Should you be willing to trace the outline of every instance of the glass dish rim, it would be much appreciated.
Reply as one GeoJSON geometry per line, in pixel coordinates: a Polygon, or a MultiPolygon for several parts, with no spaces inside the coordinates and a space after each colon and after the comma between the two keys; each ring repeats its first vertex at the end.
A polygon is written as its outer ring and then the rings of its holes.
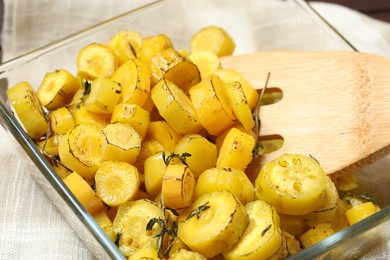
{"type": "Polygon", "coordinates": [[[317,243],[288,258],[289,260],[312,259],[316,257],[321,256],[326,253],[340,245],[346,242],[351,238],[364,233],[379,225],[384,223],[390,220],[390,206],[387,206],[379,211],[372,215],[348,227],[341,230],[317,243]]]}
{"type": "MultiPolygon", "coordinates": [[[[98,241],[110,257],[117,259],[125,259],[117,247],[97,224],[92,217],[82,206],[58,176],[45,158],[36,147],[34,143],[24,130],[24,129],[18,121],[10,112],[5,104],[0,99],[0,122],[14,137],[22,147],[33,162],[55,190],[68,205],[85,225],[86,227],[98,241]]],[[[365,232],[378,225],[382,224],[390,219],[390,206],[388,206],[373,215],[349,227],[342,230],[314,245],[293,256],[288,259],[312,259],[325,253],[343,243],[352,237],[365,232]]],[[[144,9],[170,1],[178,1],[176,0],[153,0],[153,1],[117,16],[80,31],[31,51],[0,64],[0,74],[10,66],[14,66],[26,58],[23,62],[27,62],[32,59],[65,45],[74,39],[84,34],[92,33],[103,26],[109,25],[115,21],[144,9]]],[[[333,27],[317,12],[313,9],[307,0],[288,0],[295,3],[300,7],[313,14],[312,19],[319,19],[343,41],[353,50],[357,50],[348,40],[333,27]]]]}

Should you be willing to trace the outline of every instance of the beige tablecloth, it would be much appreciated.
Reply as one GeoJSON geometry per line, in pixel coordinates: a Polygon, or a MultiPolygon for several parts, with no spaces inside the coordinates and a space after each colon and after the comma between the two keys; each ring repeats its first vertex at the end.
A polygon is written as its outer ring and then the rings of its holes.
{"type": "MultiPolygon", "coordinates": [[[[18,150],[16,142],[5,133],[4,129],[0,127],[0,259],[93,259],[92,255],[85,246],[33,180],[30,175],[25,173],[30,168],[18,160],[18,150]]],[[[46,0],[37,1],[25,0],[5,0],[5,16],[3,34],[3,59],[8,60],[23,53],[103,20],[124,12],[145,2],[140,0],[117,0],[113,1],[93,0],[89,1],[77,0],[60,1],[46,0]],[[41,33],[48,31],[53,32],[49,34],[41,33]]],[[[312,5],[353,44],[361,51],[374,53],[390,57],[390,25],[367,17],[351,10],[340,6],[320,3],[316,3],[312,5]]],[[[387,246],[370,255],[370,259],[389,259],[389,242],[387,246]]]]}

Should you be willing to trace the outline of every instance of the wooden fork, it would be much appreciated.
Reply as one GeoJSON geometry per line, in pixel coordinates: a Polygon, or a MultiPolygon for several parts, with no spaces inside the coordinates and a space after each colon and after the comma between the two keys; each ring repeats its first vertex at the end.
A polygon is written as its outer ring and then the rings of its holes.
{"type": "Polygon", "coordinates": [[[342,51],[270,51],[226,57],[221,58],[222,67],[236,69],[257,89],[263,89],[268,73],[270,73],[268,87],[276,87],[282,90],[283,96],[281,100],[274,104],[260,107],[259,115],[261,122],[260,137],[274,135],[279,135],[283,137],[284,143],[281,149],[259,157],[248,167],[248,174],[253,178],[265,163],[284,153],[296,153],[313,156],[320,162],[326,173],[336,177],[340,174],[357,170],[382,158],[390,153],[390,59],[370,54],[342,51]]]}

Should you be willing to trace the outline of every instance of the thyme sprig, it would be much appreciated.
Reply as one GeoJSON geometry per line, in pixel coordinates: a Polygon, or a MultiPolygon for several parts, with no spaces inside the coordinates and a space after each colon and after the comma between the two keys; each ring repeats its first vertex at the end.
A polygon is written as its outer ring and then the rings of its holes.
{"type": "Polygon", "coordinates": [[[184,165],[188,166],[187,162],[186,161],[187,157],[189,157],[192,155],[189,153],[185,152],[181,154],[177,154],[172,152],[167,157],[164,150],[162,153],[162,158],[167,166],[169,165],[172,160],[172,159],[176,158],[180,159],[180,160],[184,165]]]}
{"type": "Polygon", "coordinates": [[[375,201],[374,197],[373,197],[367,193],[361,193],[363,194],[359,194],[358,196],[363,199],[369,201],[373,202],[375,201]]]}
{"type": "Polygon", "coordinates": [[[201,212],[206,210],[210,208],[208,200],[206,203],[191,211],[188,216],[187,216],[185,220],[187,220],[195,216],[196,216],[197,220],[198,219],[200,218],[200,214],[201,212]]]}
{"type": "Polygon", "coordinates": [[[122,233],[123,232],[118,232],[117,234],[116,232],[115,238],[115,242],[114,240],[115,246],[116,244],[119,248],[119,243],[122,233]]]}
{"type": "Polygon", "coordinates": [[[262,238],[269,230],[272,226],[272,224],[269,224],[261,233],[262,238]]]}
{"type": "Polygon", "coordinates": [[[66,107],[73,106],[77,106],[75,107],[80,108],[81,105],[85,103],[85,101],[86,97],[90,94],[91,90],[91,82],[87,80],[82,78],[81,81],[81,85],[84,90],[83,94],[82,95],[79,100],[79,102],[72,101],[72,102],[66,105],[66,107]]]}
{"type": "MultiPolygon", "coordinates": [[[[55,155],[48,153],[45,149],[50,136],[51,136],[51,132],[50,127],[49,129],[41,138],[43,141],[43,143],[40,149],[41,154],[42,154],[48,158],[52,164],[56,167],[57,167],[60,165],[68,171],[70,172],[74,172],[73,171],[63,164],[59,156],[60,155],[55,155]]],[[[47,114],[45,112],[46,117],[50,116],[48,111],[47,114]]]]}
{"type": "Polygon", "coordinates": [[[351,201],[354,198],[365,201],[370,202],[375,202],[375,199],[370,195],[368,193],[356,194],[347,193],[344,198],[347,204],[350,205],[352,204],[351,201]]]}
{"type": "Polygon", "coordinates": [[[59,167],[59,165],[60,165],[68,171],[70,172],[74,172],[72,170],[68,168],[65,164],[63,164],[58,155],[53,155],[44,150],[44,146],[40,151],[43,155],[47,157],[55,167],[59,167]]]}
{"type": "Polygon", "coordinates": [[[82,82],[84,89],[83,95],[82,95],[80,104],[79,105],[84,103],[85,102],[85,98],[90,94],[91,90],[91,83],[87,80],[84,79],[82,82]]]}
{"type": "Polygon", "coordinates": [[[160,199],[160,203],[163,213],[163,218],[160,217],[156,218],[150,219],[146,226],[146,230],[148,231],[152,230],[155,224],[157,224],[161,227],[161,231],[155,236],[159,239],[157,240],[158,252],[158,256],[161,258],[167,257],[173,245],[173,243],[177,236],[178,229],[178,225],[176,220],[171,219],[171,213],[176,216],[179,216],[178,212],[173,208],[165,207],[160,199]],[[164,238],[168,236],[168,243],[164,251],[164,238]]]}
{"type": "Polygon", "coordinates": [[[261,122],[259,114],[260,108],[264,94],[268,86],[269,81],[271,73],[269,72],[268,72],[265,84],[260,94],[258,99],[254,110],[252,115],[255,123],[254,129],[254,132],[258,139],[254,148],[252,152],[253,159],[261,155],[261,152],[264,148],[263,144],[260,142],[259,137],[260,130],[261,126],[261,122]]]}

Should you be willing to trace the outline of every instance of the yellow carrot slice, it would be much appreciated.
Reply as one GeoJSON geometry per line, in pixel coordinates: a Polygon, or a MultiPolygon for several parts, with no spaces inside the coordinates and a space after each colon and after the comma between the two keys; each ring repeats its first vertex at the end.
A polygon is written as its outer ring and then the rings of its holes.
{"type": "Polygon", "coordinates": [[[204,171],[210,168],[215,167],[217,158],[217,152],[216,145],[211,142],[204,137],[198,134],[190,134],[182,137],[179,141],[175,147],[175,153],[178,154],[188,153],[192,156],[186,158],[186,162],[194,176],[197,177],[204,171]]]}
{"type": "Polygon", "coordinates": [[[154,121],[149,123],[149,125],[146,136],[159,142],[164,148],[166,152],[173,152],[175,148],[176,145],[182,136],[182,135],[178,133],[165,121],[154,121]]]}
{"type": "Polygon", "coordinates": [[[50,123],[51,129],[53,134],[60,134],[58,135],[64,134],[75,126],[75,122],[73,116],[70,112],[66,107],[62,107],[55,110],[50,113],[50,123]]]}
{"type": "Polygon", "coordinates": [[[9,99],[15,111],[26,130],[28,134],[32,139],[37,140],[41,137],[48,131],[49,127],[48,123],[46,120],[43,110],[33,89],[31,85],[27,82],[20,82],[7,90],[6,92],[9,99]]]}
{"type": "Polygon", "coordinates": [[[230,101],[230,103],[237,118],[242,124],[247,131],[250,131],[255,125],[254,118],[253,120],[252,112],[249,106],[248,101],[246,97],[243,89],[240,82],[236,81],[231,83],[227,83],[226,86],[228,97],[230,101]]]}
{"type": "Polygon", "coordinates": [[[249,218],[249,224],[246,228],[240,239],[231,250],[223,253],[224,258],[228,260],[233,259],[252,260],[257,260],[266,259],[275,253],[281,245],[282,238],[281,234],[279,217],[275,209],[270,205],[264,201],[260,200],[255,200],[255,201],[248,203],[245,208],[249,218]]]}
{"type": "Polygon", "coordinates": [[[236,128],[231,128],[223,141],[222,145],[220,149],[217,161],[217,167],[229,167],[242,170],[245,170],[252,159],[252,152],[255,146],[255,140],[252,135],[246,133],[241,131],[236,128]]]}
{"type": "Polygon", "coordinates": [[[320,223],[309,230],[299,237],[302,244],[305,248],[313,245],[330,236],[334,234],[335,232],[330,223],[320,223]]]}
{"type": "Polygon", "coordinates": [[[50,156],[58,155],[58,148],[59,136],[55,135],[54,135],[42,141],[37,142],[37,146],[39,147],[40,151],[45,153],[50,156]]]}
{"type": "Polygon", "coordinates": [[[242,132],[243,132],[252,136],[257,140],[258,136],[257,137],[253,130],[249,131],[248,132],[240,122],[236,121],[230,128],[228,128],[220,134],[215,138],[215,143],[217,147],[218,151],[219,151],[225,138],[229,132],[233,127],[236,128],[242,132]]]}
{"type": "Polygon", "coordinates": [[[145,159],[144,164],[145,186],[147,192],[152,198],[156,198],[159,193],[161,192],[162,182],[166,166],[165,162],[163,158],[163,154],[162,152],[158,152],[158,153],[152,155],[145,159]]]}
{"type": "Polygon", "coordinates": [[[255,88],[239,73],[235,70],[229,69],[220,69],[215,72],[215,73],[225,84],[230,83],[236,82],[236,81],[240,82],[242,88],[245,94],[245,96],[248,102],[248,105],[252,111],[255,107],[259,98],[259,95],[255,88]]]}
{"type": "Polygon", "coordinates": [[[52,165],[52,166],[54,170],[61,179],[64,179],[65,178],[72,173],[71,171],[62,165],[60,164],[56,164],[58,165],[52,165]]]}
{"type": "Polygon", "coordinates": [[[128,59],[136,57],[136,56],[140,49],[142,44],[142,37],[139,33],[128,30],[124,30],[126,31],[121,31],[117,33],[111,38],[110,38],[108,46],[113,51],[119,62],[121,64],[125,63],[128,59]]]}
{"type": "Polygon", "coordinates": [[[241,170],[233,168],[225,168],[225,170],[231,171],[238,175],[239,178],[241,183],[242,183],[243,189],[241,195],[240,200],[243,204],[244,205],[254,200],[255,198],[255,189],[254,185],[243,170],[241,170]]]}
{"type": "Polygon", "coordinates": [[[141,136],[130,124],[126,123],[117,122],[115,123],[111,123],[105,126],[103,130],[103,133],[106,143],[104,147],[102,156],[104,160],[111,160],[122,161],[126,162],[131,163],[135,162],[140,151],[142,138],[141,136]]]}
{"type": "Polygon", "coordinates": [[[182,248],[181,248],[174,254],[168,259],[173,260],[189,259],[194,260],[207,260],[207,258],[203,255],[201,253],[192,251],[182,248]]]}
{"type": "Polygon", "coordinates": [[[150,91],[151,77],[151,73],[147,65],[147,64],[136,58],[131,58],[126,62],[118,68],[115,71],[110,78],[114,81],[119,83],[122,89],[120,98],[118,102],[123,103],[136,104],[142,107],[147,98],[150,91]]]}
{"type": "Polygon", "coordinates": [[[202,128],[202,126],[198,120],[196,115],[192,104],[190,99],[186,95],[176,84],[166,78],[164,78],[157,83],[152,90],[151,95],[155,105],[163,118],[170,124],[175,131],[181,134],[198,133],[202,128]]]}
{"type": "Polygon", "coordinates": [[[345,212],[347,218],[350,225],[352,225],[364,219],[377,212],[377,207],[371,202],[366,202],[359,205],[353,207],[349,209],[345,212]]]}
{"type": "Polygon", "coordinates": [[[94,80],[91,84],[90,88],[91,88],[90,92],[86,98],[84,104],[85,108],[90,111],[96,113],[111,114],[114,108],[120,97],[121,91],[121,87],[118,83],[111,80],[107,78],[99,78],[94,80]]]}
{"type": "Polygon", "coordinates": [[[235,44],[233,40],[229,34],[223,29],[217,26],[209,26],[203,28],[192,37],[190,44],[191,51],[192,53],[200,51],[209,51],[214,53],[220,57],[233,54],[235,48],[235,44]]]}
{"type": "Polygon", "coordinates": [[[198,119],[205,129],[212,135],[218,135],[233,124],[236,118],[229,103],[226,93],[225,85],[218,76],[211,76],[211,77],[204,79],[199,83],[191,88],[189,92],[190,96],[192,102],[198,119]]]}
{"type": "Polygon", "coordinates": [[[144,109],[150,113],[155,109],[155,106],[150,94],[150,92],[145,102],[142,107],[144,109]]]}
{"type": "MultiPolygon", "coordinates": [[[[176,238],[172,243],[171,250],[169,252],[169,259],[174,259],[173,256],[174,258],[177,252],[179,257],[182,254],[178,251],[185,250],[189,250],[188,246],[181,240],[177,237],[176,238]]],[[[182,258],[176,258],[179,259],[184,259],[182,258]]],[[[200,259],[198,260],[202,260],[204,259],[200,259]]],[[[197,258],[194,259],[197,260],[197,258]]],[[[183,258],[186,259],[188,258],[183,258]]]]}
{"type": "Polygon", "coordinates": [[[73,172],[65,178],[63,180],[69,189],[82,205],[90,214],[94,214],[102,210],[104,206],[100,198],[96,194],[89,184],[89,183],[84,180],[77,172],[73,172]]]}
{"type": "Polygon", "coordinates": [[[86,109],[84,105],[79,106],[73,110],[73,114],[74,120],[76,125],[84,123],[93,123],[100,126],[102,128],[107,125],[110,121],[110,115],[108,114],[100,114],[92,112],[86,109]]]}
{"type": "Polygon", "coordinates": [[[191,61],[197,66],[200,72],[201,76],[202,79],[210,76],[219,69],[221,65],[219,57],[215,54],[209,51],[197,51],[199,52],[192,53],[188,56],[191,61]]]}
{"type": "Polygon", "coordinates": [[[111,220],[108,216],[106,212],[103,210],[102,210],[92,215],[92,216],[96,222],[103,230],[105,232],[112,242],[115,242],[116,235],[114,230],[113,229],[113,225],[111,220]]]}
{"type": "Polygon", "coordinates": [[[75,93],[79,90],[81,86],[73,75],[66,70],[62,69],[51,72],[46,73],[42,82],[37,91],[37,95],[40,103],[50,110],[54,110],[67,104],[71,101],[75,93]]]}
{"type": "Polygon", "coordinates": [[[208,258],[215,256],[232,248],[237,241],[239,240],[248,224],[248,217],[244,207],[234,195],[227,191],[219,191],[205,194],[200,197],[187,209],[183,212],[179,221],[178,236],[191,250],[199,252],[208,258]]]}
{"type": "MultiPolygon", "coordinates": [[[[281,234],[281,242],[279,247],[272,256],[268,257],[267,260],[273,260],[286,259],[289,255],[288,251],[287,246],[286,236],[284,235],[285,231],[282,231],[281,234]]],[[[299,247],[300,245],[300,244],[298,240],[297,239],[299,247]]]]}
{"type": "Polygon", "coordinates": [[[159,259],[158,252],[155,248],[151,247],[145,247],[147,248],[142,248],[137,251],[133,254],[129,256],[128,260],[143,260],[141,259],[148,260],[158,260],[162,259],[160,257],[159,259]]]}
{"type": "Polygon", "coordinates": [[[91,123],[84,123],[76,126],[59,139],[59,147],[58,145],[60,159],[68,168],[79,173],[83,177],[87,179],[92,179],[94,176],[102,160],[104,137],[102,130],[98,125],[91,123]]]}
{"type": "Polygon", "coordinates": [[[120,234],[118,243],[120,251],[126,256],[129,256],[133,254],[137,251],[143,248],[150,248],[158,249],[157,240],[158,240],[157,236],[161,231],[161,227],[158,225],[154,225],[151,230],[146,230],[148,222],[152,219],[159,218],[163,219],[164,217],[161,208],[155,203],[146,199],[140,199],[142,200],[130,201],[120,205],[113,223],[113,228],[116,233],[120,234]]]}
{"type": "Polygon", "coordinates": [[[289,233],[284,231],[282,231],[282,235],[286,242],[287,252],[288,252],[288,256],[291,256],[296,254],[301,251],[302,251],[301,245],[299,241],[296,237],[289,233]]]}
{"type": "Polygon", "coordinates": [[[187,165],[181,164],[169,164],[165,169],[162,182],[162,187],[161,191],[162,195],[162,200],[164,205],[171,208],[182,208],[187,207],[191,205],[194,192],[195,184],[195,179],[187,165]]]}
{"type": "Polygon", "coordinates": [[[142,45],[139,52],[138,51],[137,58],[138,58],[143,61],[150,65],[151,63],[151,59],[155,56],[162,52],[164,50],[168,48],[172,48],[173,44],[171,40],[167,35],[163,34],[157,34],[159,35],[151,36],[147,37],[143,39],[142,45]]]}
{"type": "Polygon", "coordinates": [[[180,88],[186,93],[188,93],[189,88],[194,85],[198,83],[201,79],[199,70],[197,66],[190,60],[185,56],[180,54],[179,52],[172,48],[167,48],[151,59],[151,66],[152,78],[153,80],[152,85],[154,85],[158,82],[164,77],[171,81],[180,88]]]}
{"type": "Polygon", "coordinates": [[[140,181],[138,171],[134,166],[125,162],[113,161],[104,161],[100,166],[95,175],[95,179],[96,191],[97,195],[109,206],[118,206],[123,203],[130,200],[135,197],[138,191],[140,185],[140,181]]]}
{"type": "MultiPolygon", "coordinates": [[[[80,87],[76,92],[73,97],[69,104],[66,106],[72,115],[74,115],[76,110],[83,104],[86,93],[85,87],[80,87]]],[[[82,82],[82,80],[79,81],[82,82]]]]}
{"type": "Polygon", "coordinates": [[[337,232],[349,226],[349,223],[345,213],[350,207],[344,200],[340,199],[338,199],[337,202],[336,212],[334,218],[331,222],[333,229],[334,227],[335,232],[337,232]]]}
{"type": "Polygon", "coordinates": [[[265,164],[258,175],[255,181],[256,193],[257,197],[266,201],[276,208],[279,213],[295,215],[303,215],[316,210],[321,206],[324,200],[326,183],[326,174],[316,159],[302,155],[292,154],[285,154],[272,161],[265,164]]]}
{"type": "Polygon", "coordinates": [[[123,103],[121,104],[117,104],[114,108],[113,112],[111,116],[111,123],[120,122],[124,123],[128,123],[143,137],[145,137],[146,133],[150,120],[150,115],[148,111],[136,104],[131,104],[123,103]]]}
{"type": "Polygon", "coordinates": [[[243,189],[243,185],[238,174],[223,168],[216,167],[205,170],[199,177],[197,181],[196,188],[196,195],[200,196],[208,193],[225,190],[230,192],[235,195],[239,200],[241,196],[243,189]]]}
{"type": "Polygon", "coordinates": [[[142,173],[144,172],[144,163],[147,158],[159,152],[165,151],[164,150],[164,148],[162,144],[158,141],[152,138],[146,138],[142,140],[140,152],[135,163],[134,161],[133,165],[142,173]]]}
{"type": "Polygon", "coordinates": [[[115,55],[107,45],[96,43],[91,43],[80,50],[78,54],[76,63],[77,69],[80,75],[85,79],[89,81],[92,81],[97,78],[102,78],[109,77],[115,70],[118,64],[115,55]]]}
{"type": "Polygon", "coordinates": [[[300,236],[311,228],[305,220],[302,215],[293,215],[279,214],[280,222],[281,229],[297,237],[299,237],[300,236]]]}
{"type": "Polygon", "coordinates": [[[320,207],[314,211],[305,215],[304,218],[307,223],[312,227],[318,224],[326,222],[330,222],[334,219],[337,209],[337,204],[339,197],[337,189],[330,177],[326,176],[325,193],[324,201],[320,207]]]}

